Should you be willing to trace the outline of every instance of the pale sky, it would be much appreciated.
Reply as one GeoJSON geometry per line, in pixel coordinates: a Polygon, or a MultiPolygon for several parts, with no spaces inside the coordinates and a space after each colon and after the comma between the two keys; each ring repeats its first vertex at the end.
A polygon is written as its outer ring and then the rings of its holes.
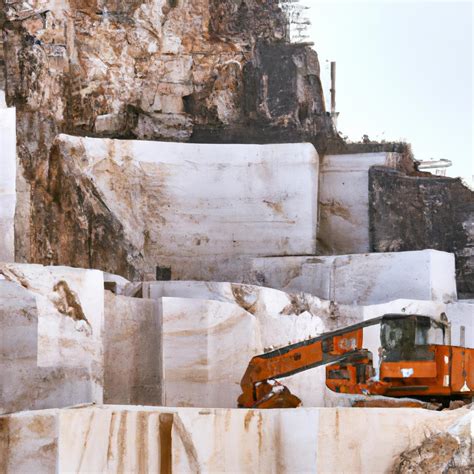
{"type": "Polygon", "coordinates": [[[320,58],[323,80],[326,84],[325,94],[328,101],[329,60],[337,61],[337,108],[340,113],[338,130],[352,139],[359,140],[365,133],[372,139],[398,140],[402,139],[412,143],[416,158],[422,160],[446,158],[454,162],[448,172],[449,176],[461,176],[471,184],[474,171],[473,144],[473,38],[472,34],[473,16],[473,3],[469,1],[364,0],[302,0],[310,7],[309,16],[312,22],[310,35],[320,58]]]}

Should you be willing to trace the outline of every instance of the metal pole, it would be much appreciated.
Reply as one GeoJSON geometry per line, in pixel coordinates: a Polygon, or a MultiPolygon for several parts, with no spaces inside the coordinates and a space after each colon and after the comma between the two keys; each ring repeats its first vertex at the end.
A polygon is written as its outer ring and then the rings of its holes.
{"type": "Polygon", "coordinates": [[[332,61],[334,62],[331,62],[331,116],[334,117],[336,113],[336,62],[332,61]]]}

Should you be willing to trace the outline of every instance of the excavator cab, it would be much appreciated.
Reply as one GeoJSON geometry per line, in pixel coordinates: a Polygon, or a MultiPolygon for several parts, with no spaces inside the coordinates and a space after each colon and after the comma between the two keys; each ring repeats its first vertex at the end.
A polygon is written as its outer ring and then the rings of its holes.
{"type": "Polygon", "coordinates": [[[387,392],[403,391],[412,395],[414,390],[419,392],[428,390],[430,385],[434,384],[439,371],[437,365],[437,347],[444,347],[448,325],[426,316],[393,314],[387,315],[380,319],[380,340],[381,346],[378,351],[379,359],[379,364],[378,376],[376,370],[373,366],[372,354],[366,350],[367,356],[363,358],[348,358],[341,362],[327,366],[326,371],[326,385],[332,390],[339,393],[383,394],[387,392]],[[427,387],[427,379],[432,379],[427,387]],[[415,379],[417,384],[412,384],[415,379]],[[375,381],[380,382],[376,386],[375,381]]]}
{"type": "Polygon", "coordinates": [[[435,344],[442,345],[445,343],[447,325],[436,321],[429,317],[415,315],[411,316],[399,315],[386,315],[381,322],[380,327],[381,354],[383,362],[413,361],[434,360],[434,353],[429,347],[435,344]]]}

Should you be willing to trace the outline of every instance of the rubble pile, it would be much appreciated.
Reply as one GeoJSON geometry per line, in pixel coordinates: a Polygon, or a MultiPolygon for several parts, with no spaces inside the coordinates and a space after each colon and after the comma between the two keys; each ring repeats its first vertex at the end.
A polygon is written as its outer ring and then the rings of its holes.
{"type": "MultiPolygon", "coordinates": [[[[290,43],[288,21],[276,0],[148,0],[120,1],[0,0],[1,46],[0,108],[0,472],[391,472],[454,472],[473,469],[473,409],[463,397],[451,401],[451,411],[433,399],[397,398],[330,391],[324,365],[289,374],[284,384],[302,400],[302,408],[275,410],[237,409],[241,380],[252,357],[389,314],[427,316],[450,331],[447,343],[458,348],[466,363],[456,376],[462,393],[474,391],[474,315],[473,192],[458,180],[419,173],[406,147],[381,144],[347,145],[339,138],[325,109],[317,53],[307,45],[290,43]]],[[[381,364],[380,332],[364,329],[364,345],[373,355],[374,368],[381,364]]]]}

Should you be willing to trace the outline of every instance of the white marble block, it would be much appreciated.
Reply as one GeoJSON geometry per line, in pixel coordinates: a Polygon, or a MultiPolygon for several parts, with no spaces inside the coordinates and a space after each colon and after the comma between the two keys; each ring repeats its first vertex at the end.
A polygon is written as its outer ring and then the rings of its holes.
{"type": "Polygon", "coordinates": [[[461,346],[463,347],[474,348],[474,300],[459,300],[459,301],[448,304],[447,303],[445,311],[449,321],[451,322],[451,329],[452,345],[461,346]]]}
{"type": "Polygon", "coordinates": [[[260,284],[290,292],[304,292],[339,303],[364,305],[388,302],[397,299],[416,299],[449,302],[457,299],[454,255],[444,252],[429,250],[407,252],[359,254],[341,256],[299,257],[278,257],[253,259],[250,279],[260,284]]]}
{"type": "Polygon", "coordinates": [[[237,407],[237,399],[240,394],[240,380],[251,358],[256,354],[263,352],[258,326],[254,316],[236,305],[222,302],[208,300],[173,298],[162,298],[164,386],[165,406],[237,407]]]}
{"type": "Polygon", "coordinates": [[[370,252],[369,221],[369,170],[372,165],[395,167],[400,158],[398,153],[385,153],[348,154],[344,155],[327,155],[322,159],[320,175],[320,192],[319,201],[320,217],[318,233],[318,250],[327,255],[340,255],[370,252]]]}
{"type": "Polygon", "coordinates": [[[6,474],[26,473],[83,472],[217,473],[251,473],[260,472],[302,473],[311,472],[334,473],[342,472],[382,474],[393,470],[397,456],[407,450],[414,449],[429,437],[448,430],[468,447],[469,437],[452,429],[462,424],[468,427],[474,416],[474,412],[464,409],[440,412],[416,409],[352,408],[325,409],[253,410],[97,406],[23,413],[0,417],[0,456],[2,471],[6,474]]]}
{"type": "Polygon", "coordinates": [[[249,257],[268,255],[314,254],[316,245],[319,157],[312,144],[250,145],[216,145],[96,139],[60,135],[57,140],[62,160],[74,159],[81,173],[91,178],[105,204],[124,227],[125,238],[145,255],[148,274],[153,276],[157,265],[171,267],[174,279],[240,280],[245,265],[249,257]]]}
{"type": "Polygon", "coordinates": [[[121,296],[117,296],[106,290],[105,297],[104,347],[104,402],[110,404],[151,405],[162,405],[162,392],[163,365],[162,356],[162,325],[159,301],[121,296]]]}
{"type": "Polygon", "coordinates": [[[0,264],[0,413],[31,409],[62,407],[77,403],[94,402],[103,403],[103,361],[102,336],[104,309],[103,272],[63,267],[44,267],[40,265],[14,264],[0,264]]]}
{"type": "Polygon", "coordinates": [[[14,237],[14,223],[16,200],[16,110],[13,108],[2,108],[0,105],[0,262],[13,262],[15,258],[14,237]]]}

